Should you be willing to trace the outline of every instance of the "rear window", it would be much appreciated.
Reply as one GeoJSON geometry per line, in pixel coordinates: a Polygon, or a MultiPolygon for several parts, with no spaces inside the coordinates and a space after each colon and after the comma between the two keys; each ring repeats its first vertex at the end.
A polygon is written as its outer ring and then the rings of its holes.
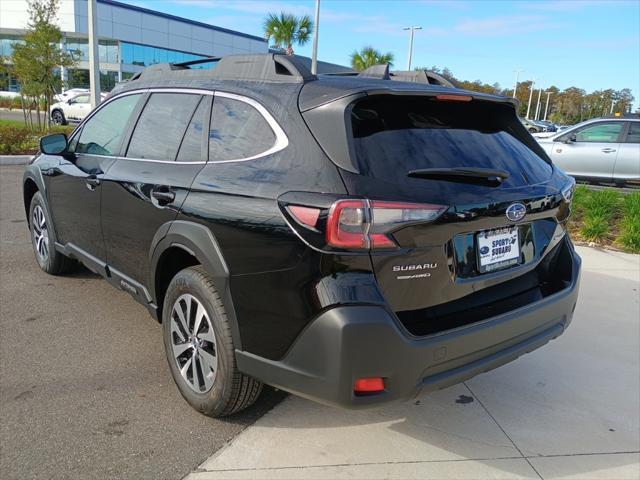
{"type": "Polygon", "coordinates": [[[462,102],[437,100],[429,97],[386,96],[382,95],[361,100],[351,109],[351,124],[353,148],[352,154],[361,174],[389,180],[405,180],[410,170],[431,168],[474,167],[505,170],[511,174],[505,186],[547,181],[553,169],[535,149],[539,148],[518,121],[512,107],[491,102],[478,101],[462,102]]]}

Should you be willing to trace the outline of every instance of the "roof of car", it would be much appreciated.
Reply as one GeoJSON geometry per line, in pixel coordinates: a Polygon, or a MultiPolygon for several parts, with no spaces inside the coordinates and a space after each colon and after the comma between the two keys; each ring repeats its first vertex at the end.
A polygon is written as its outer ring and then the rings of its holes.
{"type": "Polygon", "coordinates": [[[491,95],[438,85],[372,78],[335,76],[318,76],[318,81],[306,83],[300,94],[299,104],[302,111],[308,110],[360,92],[365,92],[369,95],[382,94],[395,94],[399,95],[424,94],[436,95],[441,94],[471,96],[475,99],[499,102],[514,103],[513,98],[491,95]]]}
{"type": "Polygon", "coordinates": [[[269,53],[265,54],[233,55],[209,60],[217,62],[213,69],[190,69],[191,62],[183,64],[160,64],[149,67],[126,83],[120,84],[114,89],[113,94],[132,89],[166,86],[181,88],[219,89],[228,87],[232,90],[250,93],[259,97],[266,94],[270,97],[277,96],[291,96],[294,90],[299,92],[299,109],[305,111],[350,95],[365,92],[369,95],[376,94],[426,94],[430,95],[447,94],[455,94],[471,96],[475,99],[514,104],[515,100],[510,97],[505,97],[473,92],[441,85],[403,81],[404,77],[395,78],[389,75],[388,66],[377,66],[358,75],[315,75],[310,72],[305,63],[296,58],[280,54],[269,53]]]}

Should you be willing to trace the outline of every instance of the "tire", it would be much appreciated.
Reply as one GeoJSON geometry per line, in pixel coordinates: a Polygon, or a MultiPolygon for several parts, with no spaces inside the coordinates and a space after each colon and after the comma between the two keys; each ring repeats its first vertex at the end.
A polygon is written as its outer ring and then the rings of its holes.
{"type": "Polygon", "coordinates": [[[56,124],[57,125],[66,125],[67,123],[66,119],[63,112],[61,110],[57,109],[51,113],[51,117],[52,123],[56,124]]]}
{"type": "Polygon", "coordinates": [[[537,130],[533,128],[529,128],[528,131],[531,133],[536,133],[537,131],[537,130]]]}
{"type": "Polygon", "coordinates": [[[248,407],[254,403],[262,389],[262,383],[238,371],[235,360],[234,347],[230,324],[221,299],[206,271],[200,266],[187,268],[177,273],[170,282],[164,301],[162,318],[164,346],[171,373],[183,397],[193,408],[210,417],[222,417],[230,415],[248,407]],[[182,321],[183,317],[186,321],[186,325],[182,321]]]}
{"type": "Polygon", "coordinates": [[[33,250],[37,261],[41,269],[47,273],[54,275],[60,275],[73,270],[77,264],[75,261],[63,255],[55,249],[56,238],[51,218],[46,205],[40,192],[36,192],[31,201],[29,213],[29,224],[33,250]]]}

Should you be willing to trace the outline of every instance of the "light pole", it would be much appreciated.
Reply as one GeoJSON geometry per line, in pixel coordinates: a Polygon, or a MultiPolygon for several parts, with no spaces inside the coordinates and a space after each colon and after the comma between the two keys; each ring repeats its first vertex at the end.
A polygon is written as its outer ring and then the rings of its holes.
{"type": "Polygon", "coordinates": [[[88,0],[88,35],[89,57],[89,69],[90,91],[90,101],[92,110],[100,104],[100,89],[99,64],[97,34],[97,4],[96,0],[88,0]]]}
{"type": "Polygon", "coordinates": [[[540,101],[541,101],[541,97],[542,87],[540,87],[538,97],[536,108],[535,117],[535,118],[533,119],[538,120],[539,116],[539,112],[541,104],[540,101]]]}
{"type": "Polygon", "coordinates": [[[410,32],[410,39],[409,48],[408,59],[407,70],[409,71],[411,70],[412,54],[413,47],[414,31],[416,30],[420,30],[423,28],[420,26],[412,26],[410,27],[406,27],[402,29],[405,30],[409,30],[410,32]]]}
{"type": "Polygon", "coordinates": [[[318,40],[319,24],[320,4],[320,0],[316,0],[315,17],[314,34],[313,41],[312,56],[311,73],[316,75],[317,71],[317,60],[318,40]]]}
{"type": "Polygon", "coordinates": [[[535,77],[532,81],[530,88],[530,92],[527,110],[526,118],[529,119],[531,104],[532,100],[532,96],[535,84],[535,77]]]}
{"type": "Polygon", "coordinates": [[[549,90],[547,93],[546,108],[545,106],[544,121],[548,120],[547,119],[547,117],[549,105],[549,101],[551,93],[549,90]]]}
{"type": "Polygon", "coordinates": [[[518,82],[519,74],[522,72],[524,72],[524,70],[515,70],[516,76],[514,85],[513,98],[516,98],[516,93],[518,82]]]}

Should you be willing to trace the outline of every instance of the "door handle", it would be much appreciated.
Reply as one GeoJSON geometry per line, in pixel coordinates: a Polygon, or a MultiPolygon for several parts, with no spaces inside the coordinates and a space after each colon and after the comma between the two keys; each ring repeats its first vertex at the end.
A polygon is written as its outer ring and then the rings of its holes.
{"type": "Polygon", "coordinates": [[[616,149],[610,148],[603,148],[601,151],[604,153],[611,153],[616,152],[616,149]]]}
{"type": "Polygon", "coordinates": [[[90,176],[86,178],[86,184],[87,188],[91,191],[95,191],[96,187],[100,185],[100,179],[99,179],[94,175],[90,175],[90,176]]]}
{"type": "Polygon", "coordinates": [[[157,189],[153,189],[151,193],[152,197],[157,200],[160,205],[165,205],[174,201],[176,196],[174,191],[173,191],[167,187],[160,187],[157,189]]]}

